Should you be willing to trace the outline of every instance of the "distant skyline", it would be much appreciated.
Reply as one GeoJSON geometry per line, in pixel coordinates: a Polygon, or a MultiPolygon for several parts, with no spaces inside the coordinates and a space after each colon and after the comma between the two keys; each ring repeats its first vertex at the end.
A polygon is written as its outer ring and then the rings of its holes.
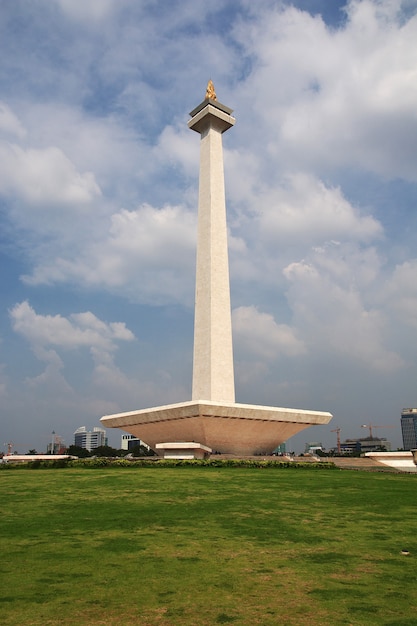
{"type": "MultiPolygon", "coordinates": [[[[54,430],[69,446],[78,427],[94,428],[102,415],[189,400],[191,387],[199,138],[187,128],[188,113],[203,99],[208,79],[213,80],[219,100],[233,109],[237,124],[224,139],[232,308],[237,402],[329,411],[335,416],[328,426],[308,429],[291,439],[289,446],[302,452],[306,441],[322,441],[327,448],[336,446],[335,428],[341,427],[341,439],[367,436],[363,424],[391,427],[374,431],[401,448],[401,408],[417,406],[417,256],[415,251],[417,180],[417,0],[357,0],[346,3],[311,0],[250,2],[186,0],[172,2],[120,0],[17,0],[3,5],[1,14],[0,181],[0,433],[3,451],[10,440],[21,454],[31,448],[44,452],[54,430]]],[[[122,431],[107,430],[110,446],[119,447],[122,431]]]]}

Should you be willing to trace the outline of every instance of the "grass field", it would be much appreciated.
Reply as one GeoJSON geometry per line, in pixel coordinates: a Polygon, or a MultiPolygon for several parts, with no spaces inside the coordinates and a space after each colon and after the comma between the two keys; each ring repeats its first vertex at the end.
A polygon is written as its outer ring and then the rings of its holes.
{"type": "Polygon", "coordinates": [[[0,476],[1,607],[0,620],[1,625],[87,625],[200,626],[221,624],[250,625],[382,625],[399,626],[417,624],[417,556],[416,507],[417,480],[416,476],[342,471],[187,468],[163,469],[86,469],[1,471],[0,476]],[[411,553],[407,556],[400,554],[404,548],[411,553]]]}

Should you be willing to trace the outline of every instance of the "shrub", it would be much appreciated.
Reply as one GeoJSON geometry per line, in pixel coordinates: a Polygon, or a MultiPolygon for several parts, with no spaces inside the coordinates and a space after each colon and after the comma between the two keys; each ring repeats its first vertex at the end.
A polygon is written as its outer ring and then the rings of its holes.
{"type": "Polygon", "coordinates": [[[0,469],[58,469],[70,467],[75,468],[95,469],[108,468],[140,468],[144,467],[163,468],[222,468],[273,469],[322,470],[337,469],[333,462],[299,462],[275,460],[251,459],[221,459],[214,457],[202,460],[192,459],[164,459],[152,457],[130,460],[122,458],[102,457],[89,457],[79,459],[37,460],[27,463],[0,463],[0,469]]]}

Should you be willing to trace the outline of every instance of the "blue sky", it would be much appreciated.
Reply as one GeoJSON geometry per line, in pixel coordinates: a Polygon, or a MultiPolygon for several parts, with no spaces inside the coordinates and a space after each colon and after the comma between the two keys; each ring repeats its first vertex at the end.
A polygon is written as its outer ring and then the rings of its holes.
{"type": "MultiPolygon", "coordinates": [[[[0,352],[1,444],[11,441],[20,453],[34,447],[43,452],[53,430],[71,444],[75,428],[98,426],[101,415],[188,400],[191,392],[194,277],[199,138],[186,127],[189,112],[203,99],[208,78],[213,78],[219,100],[234,109],[237,124],[224,136],[237,401],[333,412],[331,425],[303,431],[290,444],[300,451],[308,440],[335,446],[333,428],[340,427],[342,438],[367,435],[361,424],[395,425],[375,432],[402,446],[399,422],[402,407],[416,406],[417,326],[416,188],[417,174],[417,2],[394,0],[262,2],[185,0],[173,2],[125,0],[17,0],[3,5],[1,13],[0,122],[0,352]]],[[[119,446],[121,431],[109,431],[110,444],[119,446]]]]}

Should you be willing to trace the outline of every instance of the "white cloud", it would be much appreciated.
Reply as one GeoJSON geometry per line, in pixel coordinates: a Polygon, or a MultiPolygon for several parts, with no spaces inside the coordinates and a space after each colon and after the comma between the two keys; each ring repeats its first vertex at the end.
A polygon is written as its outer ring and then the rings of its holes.
{"type": "Polygon", "coordinates": [[[246,51],[254,57],[253,70],[239,90],[241,98],[251,98],[253,108],[252,119],[256,114],[258,134],[269,157],[291,168],[295,165],[322,172],[346,165],[355,168],[363,168],[389,178],[400,177],[416,181],[417,105],[417,47],[417,14],[406,20],[392,3],[363,0],[348,4],[348,20],[342,28],[336,29],[326,26],[321,16],[313,16],[294,7],[262,13],[255,24],[241,22],[236,34],[246,51]]]}
{"type": "MultiPolygon", "coordinates": [[[[28,340],[37,359],[45,364],[45,369],[38,375],[26,379],[26,384],[35,391],[39,388],[55,396],[59,392],[66,395],[68,402],[73,402],[76,392],[64,375],[65,369],[64,356],[71,350],[88,348],[93,361],[93,370],[90,379],[90,373],[84,373],[88,389],[91,384],[100,390],[102,406],[111,406],[117,410],[116,398],[120,398],[124,393],[129,397],[134,397],[134,393],[137,388],[137,382],[129,379],[114,363],[114,353],[118,346],[118,342],[129,342],[134,340],[134,336],[124,323],[119,322],[105,323],[90,312],[72,314],[67,318],[60,315],[40,315],[25,301],[14,307],[10,312],[13,330],[28,340]]],[[[96,402],[91,398],[83,397],[85,403],[96,402]]]]}
{"type": "Polygon", "coordinates": [[[42,150],[34,149],[24,149],[15,144],[2,144],[0,148],[0,192],[15,196],[27,202],[43,206],[55,204],[69,204],[76,206],[88,204],[95,197],[101,193],[92,172],[79,173],[69,159],[57,147],[50,147],[42,150]]]}
{"type": "Polygon", "coordinates": [[[94,362],[93,384],[103,391],[107,394],[112,393],[118,397],[124,392],[128,397],[132,397],[132,380],[115,365],[113,357],[108,351],[98,349],[93,346],[91,352],[94,362]]]}
{"type": "Polygon", "coordinates": [[[328,186],[314,176],[299,172],[287,175],[283,180],[273,181],[247,196],[248,208],[240,210],[232,223],[233,235],[243,241],[244,245],[240,245],[236,250],[231,246],[231,259],[232,279],[240,283],[255,280],[258,286],[282,286],[282,270],[288,265],[313,254],[321,265],[328,265],[331,272],[345,272],[347,265],[339,263],[343,255],[362,269],[357,276],[360,285],[376,277],[380,268],[379,254],[374,246],[385,239],[381,223],[366,211],[352,205],[344,196],[340,188],[328,186]]]}
{"type": "Polygon", "coordinates": [[[382,232],[381,226],[372,216],[362,215],[344,198],[340,188],[329,188],[321,181],[316,179],[310,175],[300,173],[289,176],[282,186],[278,185],[268,190],[267,194],[259,199],[260,223],[260,229],[263,241],[290,242],[299,239],[304,242],[307,240],[312,244],[333,239],[347,239],[368,242],[381,236],[382,232]]]}
{"type": "MultiPolygon", "coordinates": [[[[146,301],[166,299],[165,290],[170,299],[190,293],[192,285],[182,286],[182,277],[193,271],[196,209],[191,213],[185,208],[165,205],[154,209],[145,203],[137,210],[121,209],[115,203],[124,202],[129,206],[136,205],[141,196],[155,191],[162,196],[169,195],[153,178],[155,168],[168,158],[168,150],[152,149],[114,119],[105,122],[62,106],[52,107],[44,105],[23,112],[23,116],[30,129],[25,147],[0,143],[0,191],[14,199],[10,206],[10,216],[18,229],[25,228],[22,243],[32,261],[32,271],[23,277],[31,285],[75,282],[121,290],[130,297],[141,299],[142,292],[146,301]],[[39,220],[39,212],[48,213],[47,220],[39,220]],[[60,147],[48,145],[54,140],[60,147]],[[160,289],[163,296],[153,296],[160,289]]],[[[198,176],[198,161],[196,161],[193,183],[198,176]]],[[[198,158],[198,140],[194,148],[198,158]]],[[[171,147],[176,142],[171,138],[171,147]]]]}
{"type": "Polygon", "coordinates": [[[83,0],[51,0],[60,7],[63,12],[73,19],[85,21],[91,20],[100,20],[107,17],[110,14],[117,4],[122,4],[122,0],[89,0],[86,2],[83,0]]]}
{"type": "Polygon", "coordinates": [[[147,139],[128,123],[125,117],[110,112],[105,116],[96,116],[93,111],[86,111],[80,103],[47,102],[33,103],[29,101],[20,104],[20,115],[23,122],[28,129],[28,134],[25,146],[43,151],[52,145],[61,150],[74,165],[78,171],[92,171],[102,192],[111,196],[114,191],[123,197],[124,193],[129,196],[136,179],[142,181],[148,178],[156,166],[149,157],[149,145],[147,139]]]}
{"type": "Polygon", "coordinates": [[[10,312],[13,329],[28,340],[32,345],[39,349],[43,349],[47,346],[54,346],[67,349],[73,349],[85,346],[91,348],[99,348],[111,351],[115,349],[117,340],[132,341],[134,337],[130,330],[126,328],[125,323],[105,323],[90,312],[79,314],[73,314],[66,318],[59,315],[38,315],[27,301],[16,305],[10,312]]]}
{"type": "Polygon", "coordinates": [[[5,134],[17,137],[20,139],[24,138],[26,134],[26,130],[18,118],[6,103],[0,102],[0,132],[5,134]]]}
{"type": "Polygon", "coordinates": [[[180,165],[187,175],[195,177],[198,171],[198,160],[199,156],[198,151],[199,145],[195,138],[184,123],[181,127],[168,126],[163,129],[159,137],[157,146],[154,151],[154,157],[158,159],[163,165],[166,163],[172,164],[177,167],[180,165]]]}
{"type": "Polygon", "coordinates": [[[73,281],[77,283],[119,291],[136,301],[156,303],[171,301],[189,302],[194,286],[192,277],[195,261],[196,215],[180,206],[166,206],[160,209],[145,204],[134,211],[122,210],[112,216],[109,232],[99,242],[86,245],[75,260],[73,255],[68,258],[60,258],[41,264],[26,281],[34,285],[44,283],[73,281]]]}
{"type": "Polygon", "coordinates": [[[416,281],[417,271],[417,259],[411,259],[401,264],[397,265],[391,275],[383,286],[381,298],[385,307],[392,312],[396,324],[405,325],[415,329],[417,326],[417,285],[416,281]]]}
{"type": "Polygon", "coordinates": [[[387,325],[388,320],[382,311],[365,305],[361,293],[356,287],[351,274],[351,285],[339,284],[333,275],[318,267],[313,263],[299,262],[290,264],[284,271],[285,276],[291,284],[287,294],[294,317],[294,325],[299,329],[300,335],[309,347],[309,351],[329,355],[329,357],[350,359],[362,364],[366,367],[384,372],[394,371],[404,366],[402,357],[385,346],[387,325]]]}
{"type": "Polygon", "coordinates": [[[40,388],[44,391],[46,390],[54,395],[60,394],[71,395],[74,391],[66,380],[62,372],[64,368],[64,363],[55,350],[48,349],[36,343],[33,347],[33,351],[37,359],[46,364],[44,370],[39,375],[26,379],[26,385],[32,389],[40,388]]]}
{"type": "Polygon", "coordinates": [[[234,335],[240,347],[244,349],[252,355],[270,360],[277,360],[282,356],[298,356],[305,353],[305,347],[302,341],[296,337],[296,333],[293,328],[285,324],[277,324],[273,316],[267,313],[260,312],[255,306],[238,307],[233,312],[233,323],[234,335]]]}

